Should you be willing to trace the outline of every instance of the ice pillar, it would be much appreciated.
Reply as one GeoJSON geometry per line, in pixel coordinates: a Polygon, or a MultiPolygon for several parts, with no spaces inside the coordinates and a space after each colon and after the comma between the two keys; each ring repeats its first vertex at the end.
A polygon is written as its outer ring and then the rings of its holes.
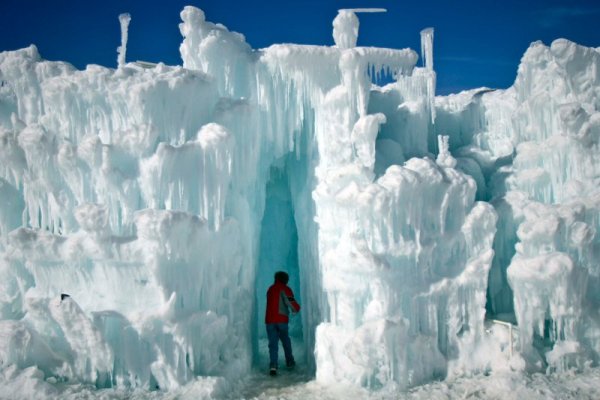
{"type": "Polygon", "coordinates": [[[421,56],[424,61],[424,67],[427,73],[426,75],[427,83],[427,97],[430,105],[431,121],[433,124],[435,121],[435,93],[436,75],[433,69],[433,36],[434,32],[433,28],[429,27],[422,30],[421,33],[421,56]]]}
{"type": "Polygon", "coordinates": [[[420,32],[421,36],[421,56],[424,61],[424,67],[428,70],[433,70],[433,43],[434,29],[430,27],[424,29],[420,32]]]}
{"type": "Polygon", "coordinates": [[[359,21],[356,13],[376,13],[385,12],[388,10],[381,8],[355,8],[353,9],[342,9],[338,10],[338,14],[333,21],[333,34],[335,45],[341,49],[347,49],[356,47],[359,27],[359,21]]]}
{"type": "Polygon", "coordinates": [[[333,35],[336,46],[341,49],[346,49],[356,47],[357,40],[358,36],[359,22],[358,18],[352,10],[343,9],[338,11],[338,14],[333,21],[333,35]]]}
{"type": "Polygon", "coordinates": [[[130,22],[131,18],[130,14],[124,13],[119,15],[119,19],[121,28],[121,46],[119,46],[117,50],[118,54],[118,67],[121,68],[125,65],[126,51],[127,42],[128,38],[128,26],[130,22]]]}

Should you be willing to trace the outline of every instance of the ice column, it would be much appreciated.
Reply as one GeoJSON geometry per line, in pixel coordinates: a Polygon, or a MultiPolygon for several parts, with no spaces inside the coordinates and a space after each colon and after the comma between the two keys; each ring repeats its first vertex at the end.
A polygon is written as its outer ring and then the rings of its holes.
{"type": "Polygon", "coordinates": [[[347,49],[356,47],[359,27],[359,21],[356,15],[357,12],[366,13],[386,12],[386,9],[378,8],[357,8],[353,9],[342,9],[338,10],[338,14],[333,21],[333,35],[336,46],[341,49],[347,49]]]}
{"type": "Polygon", "coordinates": [[[128,26],[130,22],[131,18],[130,13],[124,13],[119,15],[119,19],[121,28],[121,46],[119,46],[117,50],[118,54],[118,67],[121,68],[125,65],[126,49],[128,37],[128,26]]]}
{"type": "Polygon", "coordinates": [[[350,10],[343,9],[338,11],[338,14],[333,21],[333,35],[336,46],[341,49],[346,49],[356,47],[358,35],[359,21],[355,13],[350,10]]]}
{"type": "Polygon", "coordinates": [[[427,96],[430,104],[431,114],[431,119],[432,123],[435,122],[435,87],[436,77],[435,72],[433,69],[433,37],[434,31],[432,27],[421,30],[421,56],[424,61],[424,65],[427,75],[426,74],[427,84],[427,96]]]}
{"type": "Polygon", "coordinates": [[[424,61],[424,65],[427,70],[433,70],[433,41],[434,29],[430,27],[424,29],[420,32],[421,36],[421,55],[424,61]]]}

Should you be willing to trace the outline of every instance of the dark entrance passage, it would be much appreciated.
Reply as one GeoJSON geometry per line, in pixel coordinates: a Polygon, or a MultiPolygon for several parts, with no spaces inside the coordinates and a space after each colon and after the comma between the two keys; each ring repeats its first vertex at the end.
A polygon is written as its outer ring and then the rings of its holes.
{"type": "MultiPolygon", "coordinates": [[[[294,212],[287,174],[284,169],[271,168],[269,181],[266,188],[265,203],[265,208],[261,227],[260,248],[255,287],[255,299],[254,350],[254,362],[256,367],[266,370],[269,364],[267,338],[264,321],[266,305],[266,291],[273,282],[275,272],[281,270],[288,273],[290,280],[288,285],[292,290],[298,302],[303,305],[300,287],[300,269],[298,259],[298,233],[294,216],[294,212]]],[[[292,342],[294,354],[299,369],[304,369],[302,364],[305,360],[306,352],[303,337],[302,317],[297,316],[290,316],[289,331],[292,342]]],[[[285,365],[283,351],[280,344],[279,357],[281,367],[285,365]]]]}

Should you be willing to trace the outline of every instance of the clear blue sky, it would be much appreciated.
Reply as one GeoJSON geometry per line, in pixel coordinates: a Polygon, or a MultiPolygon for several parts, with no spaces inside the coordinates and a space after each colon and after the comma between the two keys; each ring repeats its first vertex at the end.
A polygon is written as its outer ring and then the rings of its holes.
{"type": "Polygon", "coordinates": [[[209,21],[222,23],[232,30],[242,33],[253,48],[262,48],[274,43],[333,44],[331,23],[339,8],[364,7],[383,7],[389,9],[387,14],[360,14],[359,45],[399,48],[410,47],[420,52],[419,31],[426,27],[435,27],[434,62],[438,77],[438,94],[444,94],[481,86],[507,88],[514,80],[520,58],[532,41],[541,40],[548,45],[554,39],[563,37],[588,46],[600,47],[600,1],[582,0],[561,1],[549,0],[440,0],[412,1],[390,0],[282,0],[278,1],[178,0],[149,1],[131,0],[0,0],[0,51],[18,49],[35,43],[44,59],[68,61],[81,69],[90,63],[116,67],[116,49],[120,43],[119,13],[128,12],[132,15],[127,53],[127,60],[163,61],[168,64],[181,64],[178,48],[182,39],[178,31],[179,13],[186,4],[194,5],[204,10],[209,21]]]}

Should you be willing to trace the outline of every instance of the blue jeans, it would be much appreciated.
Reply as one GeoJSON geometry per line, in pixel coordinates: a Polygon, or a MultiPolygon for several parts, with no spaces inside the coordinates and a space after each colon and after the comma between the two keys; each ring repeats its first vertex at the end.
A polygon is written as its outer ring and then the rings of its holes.
{"type": "Polygon", "coordinates": [[[287,366],[288,365],[294,364],[294,359],[292,351],[291,341],[288,334],[288,323],[275,323],[271,324],[266,324],[266,328],[268,337],[269,344],[270,368],[278,368],[278,341],[281,340],[283,347],[287,366]]]}

